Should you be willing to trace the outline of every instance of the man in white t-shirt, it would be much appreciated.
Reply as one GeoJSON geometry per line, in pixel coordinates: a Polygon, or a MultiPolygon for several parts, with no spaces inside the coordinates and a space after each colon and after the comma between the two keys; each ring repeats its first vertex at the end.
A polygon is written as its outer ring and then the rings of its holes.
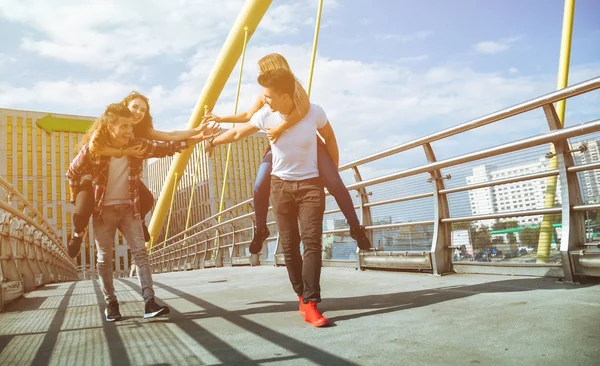
{"type": "MultiPolygon", "coordinates": [[[[322,108],[311,103],[309,111],[303,119],[289,129],[275,142],[271,143],[273,158],[273,164],[271,176],[271,195],[286,265],[292,286],[300,301],[300,313],[305,317],[305,321],[317,327],[329,324],[328,320],[322,316],[317,307],[317,303],[321,301],[320,290],[320,282],[322,250],[322,225],[325,206],[325,195],[317,164],[317,131],[324,138],[328,152],[333,157],[337,157],[339,153],[334,133],[322,108]],[[300,252],[300,242],[304,243],[304,257],[300,252]],[[300,221],[300,231],[298,225],[300,221]]],[[[259,75],[258,82],[263,87],[266,102],[265,106],[251,117],[250,123],[241,124],[210,141],[208,145],[208,150],[219,144],[235,142],[256,132],[280,125],[284,119],[295,107],[294,102],[295,78],[288,70],[277,69],[259,75]]]]}

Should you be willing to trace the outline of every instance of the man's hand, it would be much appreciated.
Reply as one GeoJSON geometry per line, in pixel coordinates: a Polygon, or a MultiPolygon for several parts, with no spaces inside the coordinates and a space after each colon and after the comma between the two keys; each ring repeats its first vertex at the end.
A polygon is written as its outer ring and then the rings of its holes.
{"type": "Polygon", "coordinates": [[[144,146],[140,143],[137,144],[129,147],[125,149],[124,153],[128,156],[138,158],[144,158],[146,151],[147,150],[141,146],[144,146]]]}
{"type": "Polygon", "coordinates": [[[267,127],[266,130],[265,128],[268,139],[273,143],[275,143],[284,131],[277,127],[267,127]]]}
{"type": "Polygon", "coordinates": [[[190,144],[194,144],[216,136],[220,133],[221,128],[220,124],[213,122],[203,123],[199,126],[201,132],[194,136],[193,136],[188,140],[190,144]]]}

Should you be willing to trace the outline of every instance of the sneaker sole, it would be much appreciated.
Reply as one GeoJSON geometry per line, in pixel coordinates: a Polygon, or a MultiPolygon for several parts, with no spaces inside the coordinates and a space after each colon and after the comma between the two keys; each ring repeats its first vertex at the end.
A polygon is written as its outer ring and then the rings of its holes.
{"type": "Polygon", "coordinates": [[[305,322],[310,324],[314,326],[315,327],[323,327],[329,325],[330,325],[330,323],[328,319],[323,319],[318,321],[312,322],[309,321],[305,319],[305,322]]]}
{"type": "Polygon", "coordinates": [[[105,320],[108,322],[112,322],[116,321],[121,320],[122,317],[120,316],[116,318],[112,319],[109,319],[108,317],[108,313],[106,308],[104,312],[105,316],[105,320]]]}
{"type": "Polygon", "coordinates": [[[170,309],[168,308],[163,308],[160,310],[152,313],[148,313],[144,314],[143,318],[146,319],[152,318],[160,316],[169,314],[170,313],[170,309]]]}

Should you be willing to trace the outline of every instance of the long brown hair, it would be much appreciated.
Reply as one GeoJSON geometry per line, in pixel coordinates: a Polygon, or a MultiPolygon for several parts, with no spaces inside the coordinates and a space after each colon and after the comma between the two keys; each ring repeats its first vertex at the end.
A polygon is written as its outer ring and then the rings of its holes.
{"type": "Polygon", "coordinates": [[[133,126],[133,130],[134,136],[138,137],[147,138],[149,133],[153,128],[153,119],[150,112],[150,105],[148,97],[136,91],[132,91],[129,95],[122,100],[121,104],[128,108],[129,103],[133,100],[138,98],[142,100],[146,103],[146,112],[144,118],[138,123],[133,126]]]}

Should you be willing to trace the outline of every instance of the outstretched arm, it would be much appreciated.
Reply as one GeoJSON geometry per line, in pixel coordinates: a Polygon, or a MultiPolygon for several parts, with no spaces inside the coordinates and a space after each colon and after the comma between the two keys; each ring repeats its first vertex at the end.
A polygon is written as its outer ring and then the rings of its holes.
{"type": "Polygon", "coordinates": [[[182,151],[199,142],[217,136],[220,130],[220,125],[213,123],[200,125],[201,132],[185,140],[179,141],[160,141],[140,139],[145,152],[144,158],[169,156],[182,151]]]}
{"type": "Polygon", "coordinates": [[[239,123],[245,123],[249,121],[253,115],[263,107],[265,103],[264,100],[264,96],[260,95],[258,99],[257,99],[255,103],[249,111],[240,113],[239,114],[221,117],[212,114],[205,117],[205,120],[210,121],[218,122],[239,123]]]}
{"type": "Polygon", "coordinates": [[[199,130],[200,126],[192,129],[179,131],[172,131],[168,132],[164,131],[158,131],[153,129],[149,129],[147,137],[152,140],[165,141],[182,141],[190,138],[196,135],[200,132],[199,130]]]}
{"type": "Polygon", "coordinates": [[[244,124],[229,130],[223,134],[213,139],[210,144],[214,146],[212,147],[222,144],[236,142],[242,139],[251,135],[260,129],[250,124],[244,124]]]}

